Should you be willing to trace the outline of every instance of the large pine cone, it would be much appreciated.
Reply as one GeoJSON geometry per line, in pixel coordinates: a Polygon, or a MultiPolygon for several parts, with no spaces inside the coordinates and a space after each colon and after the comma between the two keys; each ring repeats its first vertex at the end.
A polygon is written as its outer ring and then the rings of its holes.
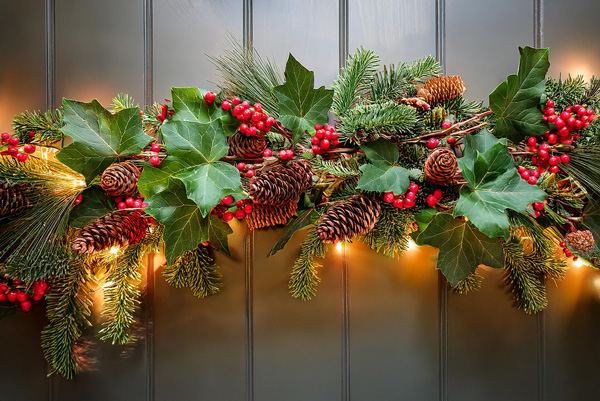
{"type": "Polygon", "coordinates": [[[137,191],[137,184],[140,174],[140,170],[131,162],[123,162],[121,163],[113,164],[106,169],[102,175],[101,180],[101,188],[110,196],[114,197],[123,196],[128,197],[134,195],[137,191]]]}
{"type": "Polygon", "coordinates": [[[366,233],[374,227],[380,212],[380,205],[372,198],[361,195],[351,197],[348,201],[337,203],[324,214],[317,225],[317,234],[322,241],[328,243],[334,243],[340,241],[346,241],[358,235],[366,233]]]}
{"type": "Polygon", "coordinates": [[[438,148],[430,154],[425,163],[425,169],[424,167],[425,174],[428,180],[436,184],[443,185],[448,183],[453,180],[454,177],[458,168],[457,160],[455,155],[451,149],[447,148],[438,148]]]}
{"type": "Polygon", "coordinates": [[[290,218],[296,214],[297,206],[297,202],[294,201],[278,206],[254,204],[251,213],[245,217],[248,228],[252,230],[281,224],[286,224],[289,218],[290,218]]]}
{"type": "Polygon", "coordinates": [[[310,188],[313,184],[312,178],[314,173],[310,164],[306,161],[300,161],[278,166],[257,177],[251,184],[249,194],[253,199],[254,203],[279,206],[291,202],[297,202],[303,192],[310,188]]]}
{"type": "Polygon", "coordinates": [[[26,210],[29,206],[29,200],[20,185],[11,185],[6,181],[2,181],[0,184],[0,216],[5,217],[18,214],[26,210]]]}
{"type": "Polygon", "coordinates": [[[595,245],[595,241],[592,232],[588,230],[578,230],[578,231],[567,233],[565,236],[565,240],[569,246],[573,248],[578,251],[586,253],[590,251],[595,245]]]}
{"type": "Polygon", "coordinates": [[[428,104],[432,106],[452,99],[463,94],[466,90],[463,80],[460,76],[443,76],[441,77],[429,79],[425,84],[417,87],[417,96],[425,100],[428,104]]]}
{"type": "Polygon", "coordinates": [[[144,220],[141,216],[141,210],[129,211],[119,210],[104,216],[85,226],[78,231],[76,237],[72,243],[72,250],[80,254],[87,253],[91,253],[103,251],[115,246],[121,247],[127,244],[134,244],[143,238],[146,233],[146,224],[144,220]]]}
{"type": "Polygon", "coordinates": [[[240,131],[228,138],[229,151],[228,155],[249,159],[259,157],[261,157],[263,152],[266,147],[266,141],[264,137],[255,136],[249,137],[242,133],[240,131]]]}

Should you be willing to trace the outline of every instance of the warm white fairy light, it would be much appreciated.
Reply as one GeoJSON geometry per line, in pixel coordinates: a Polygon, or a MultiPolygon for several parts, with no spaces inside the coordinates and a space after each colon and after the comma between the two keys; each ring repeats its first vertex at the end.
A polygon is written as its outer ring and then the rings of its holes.
{"type": "Polygon", "coordinates": [[[110,248],[109,252],[113,254],[117,254],[119,251],[119,247],[115,246],[114,246],[110,248]]]}
{"type": "Polygon", "coordinates": [[[418,246],[412,239],[408,239],[408,245],[407,250],[410,251],[411,251],[417,248],[418,246]]]}
{"type": "Polygon", "coordinates": [[[579,258],[573,262],[574,266],[579,268],[580,267],[581,267],[586,263],[580,258],[579,258]]]}
{"type": "Polygon", "coordinates": [[[342,242],[340,241],[341,242],[337,242],[335,246],[337,251],[340,252],[342,251],[342,242]]]}

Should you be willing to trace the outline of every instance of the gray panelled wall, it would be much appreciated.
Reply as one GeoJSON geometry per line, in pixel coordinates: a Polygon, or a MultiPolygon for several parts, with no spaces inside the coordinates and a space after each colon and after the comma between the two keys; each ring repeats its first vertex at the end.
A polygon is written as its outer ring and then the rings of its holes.
{"type": "MultiPolygon", "coordinates": [[[[583,401],[600,399],[598,384],[600,348],[600,275],[586,268],[572,268],[562,284],[549,283],[550,306],[545,313],[531,317],[512,308],[499,271],[481,269],[486,279],[480,292],[463,298],[450,292],[433,267],[431,249],[413,249],[399,260],[386,259],[358,244],[347,245],[341,252],[331,251],[324,262],[318,296],[311,302],[296,301],[287,294],[287,278],[301,239],[295,237],[284,251],[266,260],[265,255],[283,231],[270,229],[252,233],[236,221],[231,241],[232,257],[216,256],[225,280],[221,295],[198,301],[188,292],[170,287],[162,279],[158,261],[149,263],[147,293],[139,317],[140,342],[129,348],[100,344],[95,336],[100,320],[97,309],[85,339],[93,343],[94,369],[69,382],[57,376],[47,379],[38,334],[45,321],[43,307],[38,305],[28,314],[19,314],[0,324],[0,399],[21,400],[182,400],[324,400],[522,400],[583,401]]],[[[9,131],[12,116],[22,110],[55,107],[62,97],[90,100],[96,96],[105,106],[116,92],[129,92],[143,104],[169,97],[169,86],[215,87],[216,73],[204,54],[219,54],[229,32],[282,64],[290,51],[316,75],[316,84],[330,85],[348,52],[361,45],[377,51],[385,64],[435,54],[450,74],[461,74],[467,83],[469,99],[482,99],[518,65],[517,45],[551,46],[551,74],[600,72],[600,45],[595,21],[600,3],[581,0],[566,3],[555,0],[210,0],[2,0],[0,55],[0,131],[9,131]]]]}

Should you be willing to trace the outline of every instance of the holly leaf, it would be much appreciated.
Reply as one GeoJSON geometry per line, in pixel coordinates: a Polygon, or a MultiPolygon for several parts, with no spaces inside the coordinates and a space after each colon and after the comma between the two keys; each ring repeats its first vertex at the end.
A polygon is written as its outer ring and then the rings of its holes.
{"type": "Polygon", "coordinates": [[[475,227],[461,219],[456,219],[446,213],[439,213],[428,223],[425,229],[411,233],[412,237],[418,245],[429,245],[439,249],[437,268],[441,271],[452,286],[456,286],[461,281],[474,272],[481,263],[494,268],[502,268],[504,264],[504,252],[500,240],[496,238],[489,238],[475,227]]]}
{"type": "Polygon", "coordinates": [[[483,153],[476,149],[483,149],[481,143],[487,140],[487,135],[483,133],[471,138],[467,137],[467,141],[471,141],[472,149],[457,161],[467,184],[460,189],[460,196],[454,211],[454,216],[466,216],[481,231],[490,237],[501,237],[506,239],[510,236],[509,223],[505,210],[510,209],[522,213],[527,213],[527,206],[538,201],[543,201],[547,194],[536,186],[529,185],[521,179],[514,165],[513,160],[505,144],[501,140],[483,153]]]}
{"type": "Polygon", "coordinates": [[[505,137],[516,143],[520,142],[527,136],[538,136],[544,134],[548,129],[548,124],[543,121],[543,114],[538,108],[541,98],[544,93],[546,81],[545,77],[550,65],[548,58],[548,49],[537,49],[529,47],[523,48],[519,47],[520,56],[518,75],[511,75],[492,92],[489,97],[490,108],[497,115],[497,122],[493,134],[498,137],[505,137]]]}
{"type": "Polygon", "coordinates": [[[124,109],[114,114],[103,108],[97,100],[87,103],[63,99],[64,126],[62,132],[73,139],[73,143],[60,151],[56,156],[58,160],[84,176],[88,184],[111,164],[126,156],[138,155],[153,139],[144,133],[139,108],[124,109]]]}
{"type": "Polygon", "coordinates": [[[82,192],[82,202],[77,205],[71,210],[69,218],[69,224],[71,227],[79,229],[97,219],[113,211],[114,207],[113,203],[99,185],[95,185],[82,192]]]}
{"type": "Polygon", "coordinates": [[[286,64],[285,75],[286,80],[285,84],[275,87],[274,92],[279,104],[279,120],[284,126],[292,131],[293,135],[293,144],[297,143],[304,132],[307,131],[311,134],[315,132],[314,125],[317,124],[323,125],[328,123],[328,113],[332,103],[333,97],[333,90],[328,90],[323,86],[314,90],[314,72],[310,71],[304,67],[290,54],[286,64]]]}
{"type": "Polygon", "coordinates": [[[408,188],[410,184],[409,176],[410,172],[403,167],[393,166],[398,160],[399,156],[398,149],[395,145],[384,139],[380,138],[378,140],[361,145],[361,148],[372,164],[366,164],[359,167],[363,173],[356,187],[365,191],[384,192],[390,191],[396,194],[404,193],[408,188]]]}
{"type": "Polygon", "coordinates": [[[207,241],[229,254],[227,242],[227,237],[232,231],[227,223],[213,215],[203,216],[201,210],[194,202],[187,198],[185,189],[181,183],[172,186],[156,194],[148,201],[149,205],[144,211],[166,226],[163,238],[165,242],[165,254],[168,264],[174,263],[175,259],[185,251],[193,249],[200,243],[207,241]]]}
{"type": "Polygon", "coordinates": [[[232,135],[237,132],[240,124],[239,120],[233,116],[229,111],[223,110],[217,103],[207,104],[203,97],[208,92],[196,87],[174,87],[171,89],[172,97],[172,105],[175,113],[171,119],[173,121],[182,121],[204,123],[210,123],[217,120],[221,120],[224,133],[228,136],[232,135]]]}

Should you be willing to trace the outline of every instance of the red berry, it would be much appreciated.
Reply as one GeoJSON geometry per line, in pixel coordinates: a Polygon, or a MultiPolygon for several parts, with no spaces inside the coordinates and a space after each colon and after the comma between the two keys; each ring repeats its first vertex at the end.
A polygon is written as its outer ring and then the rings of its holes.
{"type": "Polygon", "coordinates": [[[141,208],[144,209],[147,207],[148,207],[149,204],[144,202],[144,203],[141,204],[141,208]]]}
{"type": "Polygon", "coordinates": [[[430,207],[435,207],[438,201],[438,197],[437,199],[434,195],[429,195],[428,197],[427,195],[426,201],[430,207]]]}
{"type": "Polygon", "coordinates": [[[128,207],[131,207],[133,205],[134,201],[133,197],[129,197],[125,199],[125,202],[128,207]]]}
{"type": "Polygon", "coordinates": [[[395,199],[394,201],[393,199],[393,207],[398,208],[402,208],[403,206],[403,200],[399,199],[395,199]]]}
{"type": "Polygon", "coordinates": [[[138,199],[136,199],[133,203],[133,208],[141,208],[143,203],[142,200],[138,199]]]}
{"type": "Polygon", "coordinates": [[[437,147],[438,145],[438,140],[435,138],[430,138],[427,143],[427,147],[430,149],[433,149],[437,147]]]}
{"type": "Polygon", "coordinates": [[[454,144],[456,140],[455,137],[451,136],[449,138],[448,136],[447,142],[449,145],[453,145],[454,144]]]}
{"type": "Polygon", "coordinates": [[[521,174],[526,171],[527,171],[525,167],[521,166],[519,166],[518,169],[518,173],[521,174]]]}
{"type": "Polygon", "coordinates": [[[6,301],[7,298],[6,294],[2,293],[0,293],[0,302],[2,302],[6,301]]]}
{"type": "Polygon", "coordinates": [[[234,214],[237,219],[243,219],[246,215],[245,211],[241,209],[237,209],[234,214]]]}
{"type": "Polygon", "coordinates": [[[548,151],[544,149],[540,149],[538,153],[538,156],[541,158],[539,159],[545,160],[549,155],[548,151]]]}
{"type": "Polygon", "coordinates": [[[207,92],[204,96],[204,101],[205,99],[206,103],[210,103],[209,104],[214,102],[216,98],[216,94],[213,92],[207,92]]]}
{"type": "Polygon", "coordinates": [[[223,214],[223,220],[227,221],[231,221],[234,218],[234,214],[231,212],[227,212],[223,214]]]}
{"type": "Polygon", "coordinates": [[[527,141],[528,145],[533,146],[537,144],[537,138],[535,137],[529,137],[527,141]]]}
{"type": "Polygon", "coordinates": [[[560,158],[561,162],[566,164],[567,163],[570,161],[570,156],[566,154],[564,154],[560,156],[560,158]]]}
{"type": "Polygon", "coordinates": [[[551,167],[550,168],[550,172],[554,174],[558,173],[559,169],[558,166],[553,166],[551,167]]]}
{"type": "Polygon", "coordinates": [[[34,131],[30,131],[29,133],[29,137],[31,138],[35,137],[35,133],[34,131]]]}
{"type": "Polygon", "coordinates": [[[419,186],[415,183],[411,183],[409,186],[409,191],[415,193],[417,193],[419,189],[419,186]]]}
{"type": "MultiPolygon", "coordinates": [[[[570,118],[572,118],[570,111],[571,110],[567,111],[565,110],[560,114],[560,118],[566,123],[570,118]]],[[[568,107],[567,110],[569,109],[568,107]]]]}
{"type": "Polygon", "coordinates": [[[246,165],[245,163],[241,162],[237,164],[236,167],[239,171],[243,171],[245,169],[246,165]]]}
{"type": "Polygon", "coordinates": [[[6,141],[10,138],[10,134],[5,132],[4,134],[3,132],[0,136],[2,140],[6,141]]]}
{"type": "Polygon", "coordinates": [[[23,302],[27,300],[31,296],[25,292],[19,291],[17,294],[17,299],[19,302],[23,302]]]}
{"type": "Polygon", "coordinates": [[[36,146],[31,144],[28,144],[24,146],[24,151],[27,153],[31,154],[35,152],[36,150],[36,146]]]}
{"type": "Polygon", "coordinates": [[[247,215],[251,213],[253,207],[252,204],[246,204],[243,209],[244,211],[247,215]]]}
{"type": "Polygon", "coordinates": [[[323,139],[324,137],[324,130],[320,129],[315,132],[315,137],[317,137],[319,139],[323,139]]]}
{"type": "Polygon", "coordinates": [[[234,199],[233,196],[229,195],[226,195],[222,200],[223,204],[228,205],[232,203],[234,199]]]}
{"type": "Polygon", "coordinates": [[[222,109],[227,110],[229,110],[231,108],[231,104],[228,100],[224,100],[221,104],[222,109]]]}
{"type": "Polygon", "coordinates": [[[311,139],[311,143],[314,145],[319,145],[320,141],[320,139],[318,137],[314,136],[311,139]]]}
{"type": "Polygon", "coordinates": [[[556,129],[560,129],[564,127],[565,125],[565,123],[563,119],[561,118],[557,118],[555,122],[555,127],[556,129]]]}
{"type": "Polygon", "coordinates": [[[436,199],[440,200],[443,196],[443,192],[441,190],[437,189],[438,190],[435,190],[433,194],[436,198],[436,199]]]}
{"type": "Polygon", "coordinates": [[[42,298],[44,294],[42,293],[35,293],[32,298],[35,301],[40,301],[42,298]]]}
{"type": "Polygon", "coordinates": [[[271,157],[272,155],[272,150],[268,148],[266,148],[263,152],[263,156],[266,157],[271,157]]]}
{"type": "Polygon", "coordinates": [[[4,293],[8,290],[8,286],[5,284],[0,284],[0,293],[4,293]]]}
{"type": "Polygon", "coordinates": [[[557,132],[558,136],[564,137],[568,135],[569,135],[569,131],[567,127],[561,127],[557,132]]]}
{"type": "Polygon", "coordinates": [[[392,203],[394,201],[395,197],[393,193],[394,192],[386,192],[383,196],[383,200],[388,203],[392,203]]]}
{"type": "Polygon", "coordinates": [[[533,176],[530,176],[527,181],[531,185],[535,185],[537,182],[537,178],[533,176]]]}
{"type": "Polygon", "coordinates": [[[559,247],[562,248],[566,248],[566,243],[564,241],[560,241],[562,242],[559,242],[559,247]]]}
{"type": "Polygon", "coordinates": [[[269,127],[271,126],[275,123],[275,119],[273,117],[269,117],[265,120],[265,124],[269,127]]]}
{"type": "Polygon", "coordinates": [[[311,148],[312,153],[315,154],[320,154],[321,148],[317,145],[312,145],[311,148]]]}
{"type": "Polygon", "coordinates": [[[555,123],[558,117],[555,115],[550,115],[549,117],[548,115],[547,121],[550,123],[555,123]]]}
{"type": "Polygon", "coordinates": [[[262,105],[259,103],[255,103],[254,106],[255,111],[260,112],[258,113],[262,112],[262,105]]]}
{"type": "Polygon", "coordinates": [[[322,139],[320,143],[320,148],[323,149],[328,149],[330,146],[330,141],[327,139],[322,139]]]}
{"type": "Polygon", "coordinates": [[[257,128],[252,126],[247,129],[246,134],[248,136],[255,136],[257,132],[257,128]]]}
{"type": "Polygon", "coordinates": [[[235,96],[234,96],[232,100],[232,103],[237,106],[238,105],[239,105],[241,101],[239,97],[235,96]]]}
{"type": "Polygon", "coordinates": [[[160,164],[161,162],[159,157],[157,156],[152,156],[149,158],[149,162],[153,165],[156,166],[160,164]]]}
{"type": "Polygon", "coordinates": [[[414,206],[415,205],[415,201],[410,199],[404,199],[403,202],[403,206],[406,208],[410,208],[414,206]]]}
{"type": "Polygon", "coordinates": [[[573,256],[572,252],[568,249],[566,249],[565,247],[564,252],[566,256],[567,257],[569,258],[573,256]]]}
{"type": "Polygon", "coordinates": [[[556,156],[551,156],[549,159],[548,163],[552,166],[553,166],[557,165],[560,161],[560,158],[556,156]]]}
{"type": "Polygon", "coordinates": [[[243,112],[244,110],[242,106],[240,105],[233,107],[232,114],[235,116],[240,116],[243,112]]]}
{"type": "Polygon", "coordinates": [[[260,121],[262,116],[260,112],[255,111],[251,116],[252,121],[256,121],[254,122],[260,121]]]}
{"type": "Polygon", "coordinates": [[[286,153],[286,157],[289,159],[293,159],[294,155],[294,153],[292,149],[289,149],[285,151],[286,153]]]}
{"type": "Polygon", "coordinates": [[[127,204],[124,202],[120,202],[117,204],[117,208],[120,210],[125,209],[127,208],[127,204]]]}
{"type": "Polygon", "coordinates": [[[558,139],[556,134],[550,134],[548,138],[548,143],[551,144],[556,144],[558,139]]]}
{"type": "Polygon", "coordinates": [[[549,99],[546,104],[548,108],[549,107],[554,107],[554,101],[551,99],[549,99]]]}
{"type": "Polygon", "coordinates": [[[247,132],[248,128],[249,128],[247,124],[243,123],[242,123],[239,128],[240,132],[245,133],[247,132]]]}
{"type": "Polygon", "coordinates": [[[256,127],[259,131],[263,131],[265,128],[265,123],[263,121],[259,121],[256,125],[256,127]]]}
{"type": "Polygon", "coordinates": [[[530,175],[528,171],[524,171],[521,175],[522,179],[526,180],[530,178],[530,175]]]}
{"type": "Polygon", "coordinates": [[[249,102],[246,100],[244,100],[241,104],[242,108],[244,109],[248,109],[250,106],[249,102]]]}
{"type": "Polygon", "coordinates": [[[246,176],[250,178],[254,176],[255,174],[255,170],[251,169],[250,169],[246,172],[246,176]]]}
{"type": "Polygon", "coordinates": [[[541,211],[544,210],[544,203],[542,202],[535,202],[533,206],[535,210],[541,211]]]}
{"type": "Polygon", "coordinates": [[[244,208],[243,207],[245,203],[245,200],[243,199],[239,199],[241,200],[236,201],[236,207],[240,208],[244,208]]]}
{"type": "Polygon", "coordinates": [[[83,199],[82,195],[80,193],[75,200],[74,203],[77,204],[81,203],[83,199]]]}
{"type": "Polygon", "coordinates": [[[17,298],[17,291],[13,291],[15,290],[11,291],[7,294],[7,298],[9,302],[15,302],[17,298]]]}
{"type": "Polygon", "coordinates": [[[31,301],[27,300],[22,302],[21,302],[20,306],[22,311],[24,312],[28,312],[30,309],[32,305],[31,301]]]}
{"type": "Polygon", "coordinates": [[[553,107],[546,107],[543,111],[544,114],[549,115],[554,115],[555,113],[555,111],[553,107]]]}
{"type": "Polygon", "coordinates": [[[443,121],[442,123],[442,127],[443,129],[447,129],[451,127],[452,125],[453,124],[449,121],[443,121]]]}
{"type": "Polygon", "coordinates": [[[566,122],[568,127],[574,128],[576,125],[577,120],[575,118],[571,117],[566,120],[566,122]]]}
{"type": "Polygon", "coordinates": [[[19,162],[26,162],[28,158],[28,154],[22,153],[18,153],[16,157],[19,162]]]}
{"type": "Polygon", "coordinates": [[[19,141],[18,138],[14,137],[10,137],[8,140],[9,145],[15,146],[18,145],[19,141]]]}
{"type": "Polygon", "coordinates": [[[540,150],[544,150],[548,151],[550,148],[548,144],[546,143],[542,143],[539,147],[540,150]]]}

